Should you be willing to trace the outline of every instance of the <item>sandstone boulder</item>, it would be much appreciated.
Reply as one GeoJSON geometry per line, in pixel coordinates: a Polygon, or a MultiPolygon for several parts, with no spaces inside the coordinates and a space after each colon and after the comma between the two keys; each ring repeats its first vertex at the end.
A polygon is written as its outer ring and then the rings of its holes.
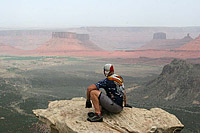
{"type": "Polygon", "coordinates": [[[85,98],[74,98],[71,100],[63,100],[50,102],[47,109],[41,109],[33,110],[33,113],[42,121],[51,127],[51,132],[68,133],[74,132],[83,133],[97,133],[99,132],[104,133],[106,132],[117,133],[121,132],[126,133],[130,132],[133,133],[177,133],[181,131],[184,127],[178,119],[173,115],[159,108],[153,108],[149,110],[145,109],[137,108],[129,108],[125,107],[123,111],[119,114],[115,114],[105,113],[103,115],[103,122],[96,122],[90,123],[92,122],[87,121],[87,113],[94,110],[91,108],[85,108],[85,98]]]}

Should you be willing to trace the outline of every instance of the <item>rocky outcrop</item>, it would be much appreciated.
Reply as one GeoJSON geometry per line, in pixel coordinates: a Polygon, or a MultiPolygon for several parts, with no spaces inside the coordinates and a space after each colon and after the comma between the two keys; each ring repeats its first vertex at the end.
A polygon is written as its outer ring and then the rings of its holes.
{"type": "Polygon", "coordinates": [[[200,83],[200,64],[193,64],[189,63],[184,60],[180,60],[174,59],[171,63],[164,66],[162,71],[160,75],[156,78],[147,83],[146,85],[136,91],[131,92],[131,97],[133,97],[135,102],[144,104],[145,103],[153,103],[158,105],[169,106],[189,107],[194,106],[199,106],[200,104],[200,87],[199,89],[200,83]]]}
{"type": "Polygon", "coordinates": [[[123,111],[119,114],[113,114],[105,113],[103,114],[104,118],[103,122],[96,122],[92,123],[86,120],[87,118],[87,114],[89,111],[93,111],[93,109],[89,109],[85,108],[85,98],[74,98],[71,100],[66,100],[56,101],[50,102],[47,109],[41,109],[33,110],[33,112],[39,119],[47,124],[51,127],[51,132],[67,133],[76,132],[80,133],[91,132],[95,133],[102,132],[102,133],[107,132],[117,133],[121,132],[126,133],[130,132],[135,133],[177,133],[181,131],[184,126],[181,123],[175,116],[159,108],[153,108],[149,110],[145,109],[137,108],[127,108],[125,107],[123,111]]]}

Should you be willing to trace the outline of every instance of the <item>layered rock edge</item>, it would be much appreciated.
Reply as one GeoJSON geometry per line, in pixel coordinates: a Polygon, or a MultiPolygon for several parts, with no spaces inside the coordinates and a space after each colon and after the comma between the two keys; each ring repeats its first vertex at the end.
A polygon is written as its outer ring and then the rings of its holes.
{"type": "Polygon", "coordinates": [[[49,125],[51,129],[51,133],[59,132],[60,133],[96,133],[100,132],[125,133],[177,133],[181,131],[185,126],[178,120],[176,116],[165,111],[159,108],[153,108],[149,110],[140,108],[129,108],[125,107],[122,112],[118,114],[104,113],[103,116],[103,122],[92,122],[87,121],[87,113],[95,110],[92,108],[85,108],[85,103],[86,99],[82,97],[78,97],[71,100],[66,100],[54,101],[50,102],[47,109],[39,109],[33,110],[34,115],[39,118],[39,120],[49,125]]]}

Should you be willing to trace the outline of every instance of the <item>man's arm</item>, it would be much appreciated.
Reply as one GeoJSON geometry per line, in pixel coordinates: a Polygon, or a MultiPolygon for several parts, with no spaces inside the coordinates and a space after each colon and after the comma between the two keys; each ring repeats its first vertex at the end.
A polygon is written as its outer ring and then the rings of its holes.
{"type": "Polygon", "coordinates": [[[127,103],[127,98],[126,91],[125,89],[124,96],[124,105],[128,104],[127,103]]]}
{"type": "Polygon", "coordinates": [[[125,108],[126,107],[132,108],[132,106],[128,104],[127,105],[127,100],[126,89],[125,91],[124,98],[125,96],[124,101],[125,108]]]}
{"type": "Polygon", "coordinates": [[[87,89],[87,100],[90,100],[90,92],[93,90],[97,90],[97,88],[95,84],[90,85],[87,89]]]}

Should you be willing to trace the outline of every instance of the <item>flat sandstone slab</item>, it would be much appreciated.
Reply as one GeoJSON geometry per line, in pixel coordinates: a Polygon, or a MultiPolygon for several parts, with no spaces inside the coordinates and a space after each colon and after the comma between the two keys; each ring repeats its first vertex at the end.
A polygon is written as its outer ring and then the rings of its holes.
{"type": "Polygon", "coordinates": [[[184,125],[173,115],[159,108],[153,108],[149,110],[145,109],[137,108],[125,108],[121,113],[117,114],[112,114],[108,113],[103,115],[103,122],[94,122],[92,123],[87,121],[87,113],[95,110],[91,108],[85,108],[85,104],[86,98],[74,98],[71,100],[63,100],[50,102],[47,109],[41,109],[33,110],[33,113],[42,121],[50,126],[53,132],[66,133],[78,132],[76,133],[99,133],[97,132],[106,133],[122,133],[120,132],[127,133],[129,132],[134,133],[178,133],[183,129],[184,125]]]}

